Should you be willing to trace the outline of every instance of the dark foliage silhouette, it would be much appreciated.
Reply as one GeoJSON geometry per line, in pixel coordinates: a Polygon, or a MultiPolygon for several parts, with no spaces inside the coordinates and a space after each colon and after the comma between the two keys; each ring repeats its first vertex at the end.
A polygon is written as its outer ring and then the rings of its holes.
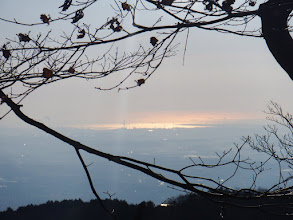
{"type": "MultiPolygon", "coordinates": [[[[173,220],[184,219],[188,220],[195,219],[237,219],[241,220],[254,219],[269,219],[276,220],[291,219],[291,216],[285,216],[271,215],[270,213],[275,206],[269,206],[272,202],[268,197],[261,200],[250,200],[242,201],[240,206],[233,206],[233,199],[228,198],[222,200],[228,203],[221,204],[215,203],[204,197],[199,196],[195,194],[186,194],[174,198],[170,198],[167,202],[168,206],[155,206],[153,202],[142,202],[139,204],[133,205],[121,200],[102,200],[106,207],[110,207],[114,206],[119,214],[118,219],[121,220],[147,220],[152,219],[156,220],[163,219],[173,220]],[[256,208],[258,204],[263,204],[266,203],[268,207],[263,207],[263,210],[256,208]],[[246,209],[242,207],[247,206],[246,209]]],[[[0,218],[3,220],[28,219],[32,220],[39,219],[47,220],[52,219],[68,220],[93,219],[107,220],[112,218],[108,215],[107,215],[96,200],[93,200],[89,202],[84,202],[80,200],[63,200],[65,201],[58,202],[49,201],[45,204],[39,205],[29,205],[25,207],[21,207],[14,211],[9,208],[4,212],[0,212],[0,218]]],[[[292,203],[292,198],[285,202],[292,203]]]]}

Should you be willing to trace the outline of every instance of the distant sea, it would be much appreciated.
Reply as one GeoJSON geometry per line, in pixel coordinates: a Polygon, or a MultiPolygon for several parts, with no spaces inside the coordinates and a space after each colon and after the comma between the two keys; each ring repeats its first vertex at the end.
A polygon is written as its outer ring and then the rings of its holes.
{"type": "MultiPolygon", "coordinates": [[[[34,128],[22,129],[5,129],[1,126],[0,139],[0,210],[5,210],[9,207],[14,209],[20,206],[44,203],[49,200],[80,199],[87,201],[94,198],[79,160],[72,147],[34,128]]],[[[242,144],[241,137],[258,133],[263,133],[262,124],[255,123],[249,124],[241,123],[237,124],[222,124],[184,128],[180,127],[156,128],[133,128],[100,129],[60,128],[56,129],[69,137],[89,146],[105,152],[117,155],[126,156],[175,169],[179,169],[193,163],[193,161],[200,162],[199,156],[207,162],[214,162],[218,157],[216,152],[221,153],[233,148],[233,144],[242,144]]],[[[93,178],[97,191],[102,198],[108,198],[108,194],[113,194],[113,198],[123,199],[131,203],[137,203],[151,200],[158,204],[162,203],[167,199],[183,192],[171,188],[168,184],[161,182],[129,168],[120,166],[101,158],[82,152],[93,178]]],[[[229,174],[231,168],[224,168],[219,170],[211,169],[206,170],[195,168],[189,172],[196,175],[221,179],[229,174]]],[[[251,182],[251,178],[242,173],[228,183],[233,187],[244,187],[251,182]]],[[[266,175],[257,183],[264,188],[273,183],[278,176],[271,171],[270,175],[266,175]]],[[[243,155],[258,160],[263,158],[247,147],[243,151],[243,155]]]]}

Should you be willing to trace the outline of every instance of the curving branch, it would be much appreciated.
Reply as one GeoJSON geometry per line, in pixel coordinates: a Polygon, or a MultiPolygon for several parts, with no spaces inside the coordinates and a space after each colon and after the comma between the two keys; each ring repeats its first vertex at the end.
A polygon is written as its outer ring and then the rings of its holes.
{"type": "Polygon", "coordinates": [[[262,30],[263,36],[265,40],[270,51],[276,60],[280,65],[288,74],[293,81],[293,61],[292,57],[293,45],[293,40],[289,32],[288,22],[289,16],[293,9],[293,2],[290,0],[270,0],[260,6],[258,14],[261,18],[262,22],[262,30]]]}
{"type": "MultiPolygon", "coordinates": [[[[199,164],[190,158],[191,164],[177,170],[126,157],[106,153],[82,144],[63,135],[41,123],[25,115],[21,110],[20,102],[29,94],[44,85],[70,78],[76,78],[96,80],[117,72],[123,72],[124,76],[108,88],[95,88],[100,90],[123,89],[128,89],[141,86],[159,67],[164,60],[176,54],[176,45],[175,40],[178,34],[191,28],[197,28],[244,36],[263,37],[276,60],[293,80],[293,64],[292,60],[293,42],[289,32],[291,27],[288,22],[292,17],[293,4],[292,0],[270,0],[260,5],[259,9],[255,9],[257,3],[253,0],[190,0],[186,1],[162,0],[136,0],[121,2],[114,0],[113,10],[114,14],[111,18],[101,18],[102,25],[94,27],[81,21],[87,14],[87,8],[96,6],[98,10],[100,1],[94,0],[83,0],[77,1],[65,0],[61,6],[62,10],[57,18],[52,18],[48,15],[41,14],[37,23],[30,24],[21,22],[15,19],[11,21],[0,17],[0,22],[5,22],[32,28],[39,25],[47,26],[52,23],[65,22],[72,26],[72,32],[60,34],[49,31],[37,34],[30,30],[17,34],[19,40],[9,39],[0,46],[0,96],[2,103],[6,103],[15,114],[23,121],[43,131],[72,146],[75,150],[87,176],[91,188],[97,199],[101,201],[92,181],[90,174],[80,152],[81,150],[110,161],[136,170],[156,179],[187,191],[192,192],[224,204],[231,198],[235,198],[240,201],[254,199],[260,202],[256,205],[245,205],[250,208],[271,207],[277,204],[262,204],[263,199],[292,198],[292,175],[283,175],[282,171],[283,163],[292,168],[293,126],[293,117],[289,115],[284,115],[280,107],[274,104],[269,110],[272,115],[281,117],[281,121],[274,121],[291,130],[291,135],[283,137],[279,135],[275,127],[267,127],[268,136],[255,136],[255,141],[250,137],[243,138],[243,144],[235,145],[235,149],[218,154],[216,162],[208,163],[199,158],[199,164]],[[264,192],[256,189],[258,177],[266,170],[266,165],[272,160],[276,162],[279,168],[279,181],[264,192]],[[206,169],[221,167],[229,167],[230,174],[223,180],[210,178],[197,175],[189,171],[197,166],[206,169]],[[249,187],[241,189],[230,188],[227,183],[241,171],[253,173],[249,187]],[[121,52],[114,48],[114,44],[141,35],[147,36],[147,41],[137,42],[136,48],[130,52],[126,50],[121,52]],[[242,157],[242,148],[248,144],[252,148],[265,154],[267,157],[261,164],[242,157]],[[263,26],[256,28],[250,24],[259,16],[263,26]],[[268,141],[273,136],[281,147],[277,148],[268,141]],[[95,56],[88,56],[89,50],[94,49],[101,52],[95,56]],[[153,19],[138,19],[146,16],[153,19]],[[14,87],[18,88],[15,93],[14,87]]],[[[280,210],[284,214],[292,215],[293,211],[280,210]]],[[[243,206],[241,202],[232,204],[238,206],[243,206]]],[[[293,204],[287,203],[288,207],[292,208],[293,204]]]]}
{"type": "Polygon", "coordinates": [[[121,165],[141,172],[156,179],[169,184],[173,187],[178,187],[186,191],[192,192],[218,203],[232,206],[248,208],[258,208],[266,212],[270,212],[267,208],[280,206],[280,210],[273,214],[284,215],[292,215],[292,213],[284,212],[282,204],[291,208],[293,204],[288,204],[286,201],[292,199],[291,190],[293,186],[287,184],[292,180],[292,176],[284,178],[280,173],[281,177],[278,183],[272,186],[269,190],[263,191],[255,190],[257,177],[265,170],[264,165],[273,157],[277,162],[281,157],[275,157],[266,151],[263,152],[271,156],[266,160],[258,165],[247,158],[243,159],[241,155],[242,149],[247,143],[253,148],[253,142],[250,137],[246,138],[241,146],[235,145],[236,151],[233,156],[233,151],[223,152],[222,155],[217,154],[219,158],[215,164],[209,164],[200,159],[201,163],[195,163],[191,158],[192,164],[178,170],[168,168],[127,157],[114,155],[103,152],[90,147],[69,138],[63,135],[41,123],[27,116],[20,110],[21,106],[15,103],[0,89],[0,95],[2,103],[6,103],[19,118],[25,122],[41,130],[72,146],[75,150],[87,176],[91,189],[96,197],[101,203],[102,207],[115,219],[116,215],[108,210],[103,204],[92,182],[91,176],[83,159],[80,153],[81,150],[121,165]],[[200,167],[208,169],[223,166],[232,167],[231,174],[224,180],[218,180],[185,173],[186,170],[195,167],[200,167]],[[236,176],[240,169],[244,171],[253,171],[252,185],[248,188],[234,189],[225,185],[229,180],[236,176]],[[252,200],[257,203],[253,205],[245,205],[246,201],[252,200]],[[164,174],[175,174],[177,177],[170,178],[164,174]],[[263,201],[267,199],[271,202],[268,204],[264,204],[263,201]],[[280,188],[283,184],[286,188],[280,188]],[[278,198],[283,198],[280,202],[278,198]],[[196,182],[201,180],[201,183],[196,182]]]}

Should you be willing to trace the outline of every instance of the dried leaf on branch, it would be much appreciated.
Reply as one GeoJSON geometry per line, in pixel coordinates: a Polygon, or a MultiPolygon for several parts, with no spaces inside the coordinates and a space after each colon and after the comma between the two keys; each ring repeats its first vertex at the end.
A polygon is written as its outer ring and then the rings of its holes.
{"type": "Polygon", "coordinates": [[[2,48],[2,52],[4,57],[7,59],[10,59],[8,58],[12,55],[11,54],[10,50],[7,49],[5,43],[2,48]]]}
{"type": "Polygon", "coordinates": [[[43,77],[47,79],[51,78],[53,75],[53,71],[47,68],[43,68],[43,77]]]}
{"type": "Polygon", "coordinates": [[[41,19],[43,23],[47,23],[49,26],[50,21],[50,17],[44,14],[41,14],[40,19],[41,19]]]}
{"type": "Polygon", "coordinates": [[[80,39],[84,38],[85,34],[85,30],[83,29],[79,30],[78,31],[79,35],[78,33],[77,38],[80,39]]]}
{"type": "Polygon", "coordinates": [[[232,9],[233,11],[232,4],[236,3],[235,2],[235,0],[225,0],[224,2],[223,0],[222,6],[223,10],[228,11],[226,12],[231,13],[232,9]]]}
{"type": "Polygon", "coordinates": [[[162,0],[161,3],[162,5],[171,6],[174,1],[175,0],[162,0]]]}
{"type": "Polygon", "coordinates": [[[18,35],[20,43],[21,42],[29,42],[31,40],[29,36],[26,34],[19,33],[18,35]]]}
{"type": "Polygon", "coordinates": [[[113,18],[107,23],[110,24],[110,29],[111,29],[115,32],[119,32],[123,29],[121,25],[120,24],[120,23],[117,18],[113,18]]]}
{"type": "Polygon", "coordinates": [[[140,79],[136,81],[138,86],[140,86],[145,83],[145,79],[140,79]]]}
{"type": "Polygon", "coordinates": [[[205,9],[206,7],[206,10],[211,11],[213,10],[213,4],[214,3],[210,2],[206,5],[205,9]]]}
{"type": "Polygon", "coordinates": [[[249,2],[249,6],[255,6],[256,5],[256,1],[252,1],[252,0],[249,2]]]}
{"type": "Polygon", "coordinates": [[[76,23],[77,22],[84,17],[84,15],[83,10],[79,9],[81,10],[77,10],[74,17],[71,19],[73,19],[72,23],[76,23]]]}
{"type": "Polygon", "coordinates": [[[72,67],[71,66],[68,70],[68,72],[72,74],[75,73],[75,69],[72,67]]]}
{"type": "Polygon", "coordinates": [[[64,4],[59,7],[60,8],[62,8],[62,11],[66,11],[71,5],[72,4],[72,0],[65,0],[64,4]]]}
{"type": "Polygon", "coordinates": [[[121,2],[122,8],[123,10],[130,11],[131,9],[130,5],[125,2],[123,2],[122,4],[121,2]]]}
{"type": "Polygon", "coordinates": [[[156,37],[151,37],[150,39],[150,43],[154,46],[157,44],[158,40],[156,37]]]}

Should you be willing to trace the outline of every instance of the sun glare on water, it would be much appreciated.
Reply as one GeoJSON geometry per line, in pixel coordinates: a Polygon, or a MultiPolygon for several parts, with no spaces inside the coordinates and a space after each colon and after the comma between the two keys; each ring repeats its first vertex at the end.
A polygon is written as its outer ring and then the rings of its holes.
{"type": "Polygon", "coordinates": [[[184,128],[195,128],[210,127],[210,125],[201,125],[189,124],[185,124],[165,123],[131,123],[129,124],[90,124],[82,126],[83,128],[90,129],[99,129],[103,130],[112,129],[149,129],[149,131],[152,131],[152,129],[165,129],[184,128]]]}
{"type": "Polygon", "coordinates": [[[257,119],[260,118],[255,115],[240,114],[232,113],[201,113],[173,112],[166,112],[164,113],[156,113],[132,114],[131,117],[128,117],[120,123],[88,124],[79,125],[75,127],[86,129],[97,129],[101,130],[116,129],[149,129],[150,132],[154,129],[164,129],[187,128],[199,128],[210,127],[214,125],[221,124],[257,119]]]}

